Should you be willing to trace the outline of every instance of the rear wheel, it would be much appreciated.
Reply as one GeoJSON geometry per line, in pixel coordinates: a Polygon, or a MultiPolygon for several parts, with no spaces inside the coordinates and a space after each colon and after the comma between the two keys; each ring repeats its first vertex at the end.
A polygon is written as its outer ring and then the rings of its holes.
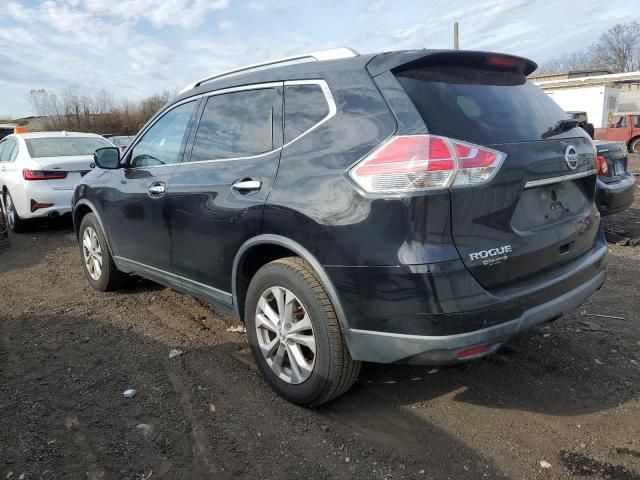
{"type": "Polygon", "coordinates": [[[18,214],[15,205],[9,192],[7,191],[4,195],[4,204],[6,208],[6,212],[7,222],[10,229],[15,233],[23,233],[27,231],[28,227],[28,221],[21,219],[18,214]]]}
{"type": "Polygon", "coordinates": [[[640,137],[636,137],[631,141],[629,146],[629,150],[631,153],[640,154],[640,137]]]}
{"type": "Polygon", "coordinates": [[[348,390],[355,381],[360,369],[360,363],[351,358],[332,304],[311,266],[300,257],[289,257],[274,261],[262,267],[252,279],[247,292],[245,319],[249,341],[254,357],[261,371],[275,391],[291,402],[307,406],[315,406],[330,401],[348,390]]]}
{"type": "Polygon", "coordinates": [[[117,289],[123,282],[125,278],[124,274],[118,271],[112,257],[103,231],[94,213],[89,213],[82,218],[79,233],[80,247],[85,275],[93,288],[100,291],[109,291],[117,289]]]}

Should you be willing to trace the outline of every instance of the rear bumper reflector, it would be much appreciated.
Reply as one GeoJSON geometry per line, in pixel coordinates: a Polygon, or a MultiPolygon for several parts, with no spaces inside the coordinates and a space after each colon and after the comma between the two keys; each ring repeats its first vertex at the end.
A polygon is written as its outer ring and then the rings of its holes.
{"type": "Polygon", "coordinates": [[[30,210],[32,213],[36,211],[37,210],[51,207],[55,204],[51,203],[43,203],[37,202],[33,199],[31,199],[30,204],[30,210]]]}
{"type": "Polygon", "coordinates": [[[597,174],[596,168],[590,170],[576,173],[553,177],[546,178],[527,182],[525,185],[525,189],[532,188],[547,185],[573,180],[586,177],[597,174]]]}

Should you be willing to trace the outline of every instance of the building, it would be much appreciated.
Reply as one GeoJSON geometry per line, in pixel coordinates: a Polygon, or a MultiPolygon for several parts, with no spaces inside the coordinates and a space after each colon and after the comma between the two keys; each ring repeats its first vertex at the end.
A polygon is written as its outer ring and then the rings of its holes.
{"type": "Polygon", "coordinates": [[[635,111],[640,111],[640,71],[613,74],[606,70],[583,70],[557,73],[534,75],[529,77],[532,82],[540,87],[566,111],[586,111],[590,121],[597,128],[602,128],[607,126],[611,114],[616,112],[635,111]]]}

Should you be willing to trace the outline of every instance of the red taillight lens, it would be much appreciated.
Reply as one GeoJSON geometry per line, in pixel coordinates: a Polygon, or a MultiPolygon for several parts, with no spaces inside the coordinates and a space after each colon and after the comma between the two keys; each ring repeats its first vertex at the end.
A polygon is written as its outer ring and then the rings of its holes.
{"type": "Polygon", "coordinates": [[[489,181],[500,166],[506,155],[500,152],[464,142],[434,135],[394,136],[351,169],[349,173],[352,179],[365,191],[371,193],[399,193],[443,189],[452,186],[475,185],[489,181]]]}
{"type": "Polygon", "coordinates": [[[65,179],[68,172],[58,171],[39,171],[35,170],[23,169],[23,176],[24,180],[32,181],[39,180],[52,180],[65,179]]]}
{"type": "Polygon", "coordinates": [[[599,154],[596,158],[597,170],[597,174],[600,175],[608,175],[608,165],[605,157],[600,155],[599,154]]]}

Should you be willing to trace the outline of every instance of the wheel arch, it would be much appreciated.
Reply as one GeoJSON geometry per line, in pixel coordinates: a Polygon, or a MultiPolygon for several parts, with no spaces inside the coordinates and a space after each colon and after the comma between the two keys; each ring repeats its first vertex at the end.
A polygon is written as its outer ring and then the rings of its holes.
{"type": "Polygon", "coordinates": [[[627,142],[627,151],[630,153],[637,153],[632,151],[632,146],[635,141],[640,141],[640,135],[637,135],[633,137],[627,142]]]}
{"type": "Polygon", "coordinates": [[[98,222],[107,240],[107,246],[113,258],[113,253],[108,232],[101,218],[94,205],[89,201],[85,199],[81,199],[74,205],[72,214],[74,229],[77,240],[79,240],[80,230],[80,225],[83,219],[87,214],[92,213],[96,216],[98,222]]]}
{"type": "Polygon", "coordinates": [[[333,305],[348,346],[349,346],[349,327],[345,314],[334,286],[324,268],[311,252],[297,242],[282,236],[271,234],[262,234],[248,240],[239,249],[234,260],[232,272],[232,294],[235,313],[244,322],[244,312],[246,289],[253,275],[260,268],[271,261],[288,256],[299,256],[309,263],[315,272],[333,305]],[[260,259],[261,261],[251,265],[251,259],[260,259]],[[250,271],[250,275],[245,274],[250,271]]]}

